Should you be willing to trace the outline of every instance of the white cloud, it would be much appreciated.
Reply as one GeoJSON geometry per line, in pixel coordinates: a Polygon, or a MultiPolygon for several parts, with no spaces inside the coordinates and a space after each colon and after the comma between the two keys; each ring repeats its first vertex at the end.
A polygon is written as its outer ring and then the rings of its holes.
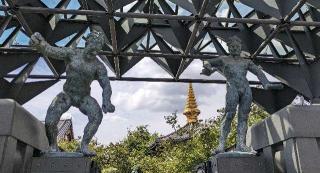
{"type": "Polygon", "coordinates": [[[103,118],[103,122],[107,122],[105,123],[112,122],[126,122],[129,120],[127,118],[121,117],[117,115],[105,115],[103,118]]]}

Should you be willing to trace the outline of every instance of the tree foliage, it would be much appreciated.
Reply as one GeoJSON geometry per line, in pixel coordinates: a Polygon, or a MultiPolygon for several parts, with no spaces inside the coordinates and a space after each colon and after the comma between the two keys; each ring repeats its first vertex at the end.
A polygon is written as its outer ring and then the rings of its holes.
{"type": "MultiPolygon", "coordinates": [[[[195,166],[207,160],[211,154],[211,150],[215,148],[218,144],[218,140],[220,129],[220,123],[224,114],[224,109],[220,109],[215,119],[208,120],[200,122],[189,129],[192,136],[190,140],[178,143],[169,140],[162,142],[156,147],[155,151],[150,147],[156,140],[160,136],[157,134],[152,134],[148,131],[147,126],[140,126],[133,130],[128,132],[127,137],[120,142],[116,143],[112,143],[106,146],[100,144],[95,141],[91,143],[90,147],[97,152],[97,156],[93,159],[103,168],[103,173],[129,173],[133,172],[154,173],[187,173],[192,171],[195,166]]],[[[249,125],[255,124],[268,116],[268,114],[253,104],[249,119],[249,125]]],[[[71,142],[61,141],[60,143],[60,147],[67,151],[75,151],[79,146],[79,139],[71,142]]],[[[230,147],[234,145],[236,141],[236,124],[237,118],[235,118],[232,124],[232,129],[229,136],[228,145],[230,147]]],[[[172,125],[171,120],[168,124],[172,125]]]]}
{"type": "Polygon", "coordinates": [[[179,128],[179,125],[176,124],[178,123],[177,116],[177,109],[176,111],[171,114],[172,115],[164,116],[164,120],[165,119],[167,124],[171,125],[171,126],[176,132],[177,128],[179,128]]]}

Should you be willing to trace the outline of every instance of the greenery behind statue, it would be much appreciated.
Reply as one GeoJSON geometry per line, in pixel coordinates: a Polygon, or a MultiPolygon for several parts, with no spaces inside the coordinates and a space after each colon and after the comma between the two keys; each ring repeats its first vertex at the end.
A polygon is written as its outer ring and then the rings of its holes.
{"type": "MultiPolygon", "coordinates": [[[[96,151],[97,156],[94,158],[103,170],[103,173],[130,173],[135,170],[145,173],[169,173],[187,173],[192,172],[195,166],[207,160],[211,155],[211,150],[217,147],[219,142],[218,139],[220,131],[220,123],[224,114],[224,109],[221,109],[217,112],[219,113],[216,119],[199,122],[196,129],[195,127],[191,132],[193,138],[183,143],[175,143],[170,141],[164,142],[154,151],[150,151],[150,143],[151,145],[160,134],[152,134],[147,130],[147,126],[138,126],[135,130],[129,131],[127,137],[120,142],[116,143],[112,143],[106,146],[99,144],[95,141],[90,142],[92,149],[96,151]]],[[[248,122],[250,126],[266,118],[269,114],[264,111],[257,106],[253,104],[248,122]]],[[[71,142],[61,141],[59,144],[61,148],[68,151],[75,151],[79,145],[79,140],[75,140],[71,142]]],[[[236,142],[236,117],[232,123],[232,128],[227,145],[228,147],[232,147],[236,142]]],[[[169,124],[174,128],[176,125],[169,124]]]]}

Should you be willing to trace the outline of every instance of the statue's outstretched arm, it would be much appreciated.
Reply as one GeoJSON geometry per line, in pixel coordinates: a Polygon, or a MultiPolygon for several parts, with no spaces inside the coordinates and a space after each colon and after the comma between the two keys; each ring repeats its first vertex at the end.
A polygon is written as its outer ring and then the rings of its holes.
{"type": "Polygon", "coordinates": [[[219,57],[217,58],[209,59],[204,61],[204,67],[207,67],[205,66],[210,67],[208,66],[213,67],[218,67],[223,65],[223,63],[221,57],[219,57]]]}
{"type": "Polygon", "coordinates": [[[69,48],[61,48],[52,46],[48,43],[45,40],[41,35],[42,34],[35,32],[31,37],[31,45],[35,47],[39,52],[45,56],[55,59],[62,60],[66,60],[71,52],[71,49],[69,48]]]}
{"type": "Polygon", "coordinates": [[[256,65],[252,62],[250,62],[249,65],[249,71],[255,74],[258,78],[262,84],[264,89],[274,89],[279,90],[283,89],[284,86],[281,84],[274,84],[270,83],[270,82],[267,78],[265,74],[263,72],[261,67],[256,65]]]}
{"type": "Polygon", "coordinates": [[[257,76],[260,81],[265,89],[267,89],[270,84],[270,83],[266,76],[263,72],[261,67],[256,65],[251,61],[250,61],[249,65],[248,69],[249,68],[248,70],[257,76]]]}
{"type": "Polygon", "coordinates": [[[111,88],[110,81],[108,75],[108,73],[104,65],[100,64],[98,67],[97,72],[97,79],[99,83],[103,90],[102,95],[102,101],[103,103],[102,108],[105,113],[110,112],[114,112],[115,109],[111,102],[112,89],[111,88]]]}
{"type": "Polygon", "coordinates": [[[216,59],[212,59],[204,60],[203,63],[203,68],[201,73],[199,74],[209,76],[218,70],[217,66],[218,67],[221,66],[223,62],[222,61],[220,58],[214,58],[216,59]]]}

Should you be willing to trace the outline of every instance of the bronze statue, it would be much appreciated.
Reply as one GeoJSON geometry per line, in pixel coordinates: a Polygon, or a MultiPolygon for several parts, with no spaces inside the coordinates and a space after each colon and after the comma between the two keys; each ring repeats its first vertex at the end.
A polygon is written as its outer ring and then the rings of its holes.
{"type": "Polygon", "coordinates": [[[116,111],[110,100],[112,92],[106,68],[96,57],[98,52],[102,49],[106,41],[103,31],[100,27],[95,26],[91,28],[91,33],[88,35],[84,49],[74,48],[54,47],[47,43],[43,37],[38,33],[33,34],[31,37],[31,45],[35,47],[40,52],[45,56],[55,59],[62,60],[66,63],[66,81],[63,87],[63,91],[55,97],[48,109],[45,121],[46,133],[50,144],[49,152],[58,152],[57,139],[57,131],[58,133],[57,125],[62,114],[66,112],[71,106],[77,107],[84,114],[88,116],[89,121],[84,130],[84,134],[81,143],[80,152],[87,156],[95,156],[94,152],[89,151],[88,146],[89,143],[97,131],[100,124],[103,118],[103,113],[112,112],[116,111]],[[98,80],[103,89],[102,98],[103,96],[102,111],[98,103],[90,94],[91,89],[90,86],[93,80],[98,80]]]}
{"type": "Polygon", "coordinates": [[[222,122],[218,148],[214,151],[214,155],[225,151],[225,147],[226,139],[230,131],[231,122],[235,115],[238,107],[238,117],[237,138],[236,151],[245,152],[251,152],[250,148],[246,146],[246,139],[247,127],[248,115],[250,112],[252,100],[252,95],[250,87],[249,82],[246,77],[248,71],[249,71],[256,75],[261,82],[264,89],[280,89],[284,86],[277,84],[271,84],[268,80],[260,67],[256,65],[250,60],[244,58],[240,56],[241,52],[241,40],[236,37],[232,37],[227,43],[229,49],[230,55],[228,56],[222,56],[214,59],[204,60],[204,68],[201,74],[210,75],[218,69],[226,78],[227,82],[226,84],[227,90],[226,98],[225,115],[222,122]]]}

